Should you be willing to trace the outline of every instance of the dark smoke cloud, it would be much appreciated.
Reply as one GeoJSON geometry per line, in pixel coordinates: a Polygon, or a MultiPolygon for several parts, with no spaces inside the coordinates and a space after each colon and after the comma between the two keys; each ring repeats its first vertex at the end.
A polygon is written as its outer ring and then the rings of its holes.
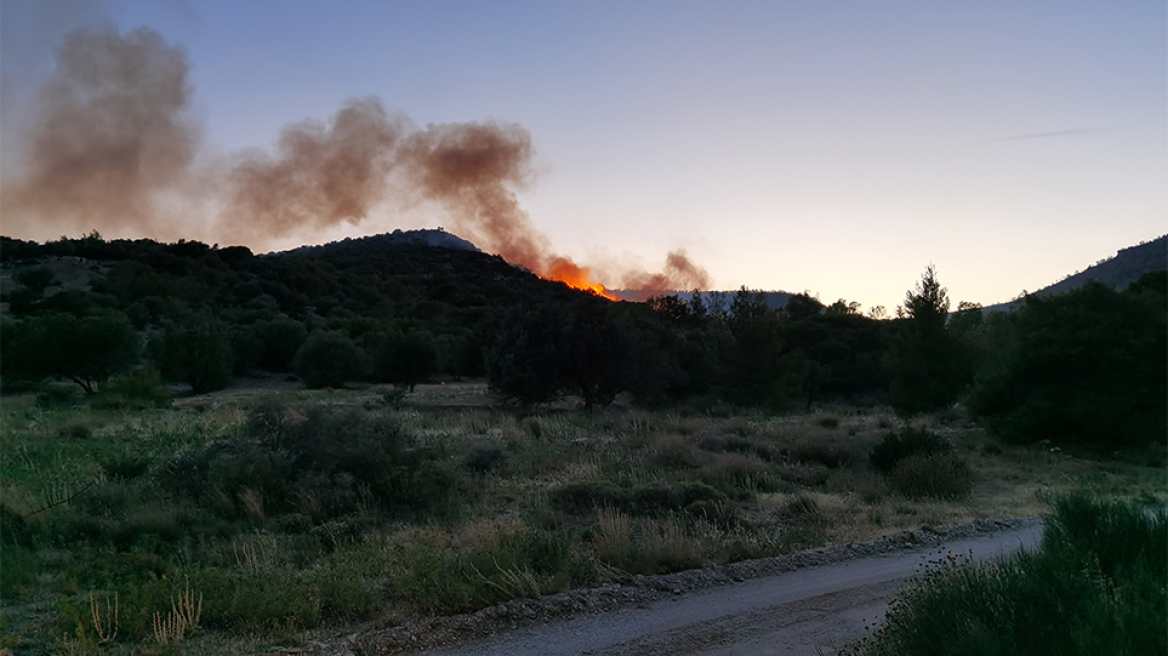
{"type": "Polygon", "coordinates": [[[697,289],[701,290],[708,289],[710,284],[710,276],[706,270],[690,261],[685,251],[680,249],[668,253],[665,267],[660,273],[634,272],[624,275],[623,284],[626,289],[652,291],[691,290],[697,289]]]}
{"type": "MultiPolygon", "coordinates": [[[[595,273],[554,252],[519,205],[516,192],[531,183],[533,151],[530,134],[518,125],[491,122],[432,125],[417,131],[403,115],[388,112],[379,98],[351,99],[327,122],[303,121],[284,127],[273,152],[256,151],[197,166],[201,133],[189,114],[188,62],[184,50],[167,44],[155,31],[144,28],[121,35],[111,29],[69,32],[58,51],[57,68],[38,96],[37,121],[30,130],[20,181],[2,196],[6,233],[43,223],[74,233],[91,230],[165,239],[196,238],[258,246],[282,237],[297,236],[304,239],[341,224],[361,224],[382,201],[396,201],[394,181],[404,181],[413,192],[444,207],[454,219],[454,230],[484,249],[540,274],[588,287],[595,273]]],[[[622,279],[626,288],[659,290],[707,288],[709,275],[679,251],[670,253],[662,273],[635,272],[622,279]]]]}
{"type": "Polygon", "coordinates": [[[484,249],[498,254],[509,261],[542,274],[550,254],[546,237],[534,229],[527,214],[521,209],[512,188],[527,186],[531,177],[532,148],[530,134],[519,126],[490,123],[470,124],[433,125],[408,137],[402,145],[399,160],[411,179],[428,198],[439,201],[452,211],[456,222],[454,228],[484,249]]]}
{"type": "Polygon", "coordinates": [[[345,222],[356,224],[367,216],[371,208],[383,199],[387,190],[386,179],[393,167],[393,150],[404,131],[406,122],[403,118],[389,115],[379,99],[349,100],[328,125],[315,121],[305,121],[285,127],[281,132],[276,153],[253,155],[231,169],[227,180],[233,192],[228,211],[235,220],[232,235],[246,241],[285,236],[335,225],[345,222]]]}
{"type": "Polygon", "coordinates": [[[196,152],[200,133],[187,113],[190,93],[187,58],[182,48],[168,46],[156,32],[142,28],[122,36],[112,29],[72,31],[58,48],[56,72],[43,87],[37,102],[37,118],[30,128],[20,184],[2,198],[6,229],[26,227],[30,222],[49,221],[69,231],[109,226],[153,235],[165,230],[154,213],[155,195],[185,180],[196,152]]]}

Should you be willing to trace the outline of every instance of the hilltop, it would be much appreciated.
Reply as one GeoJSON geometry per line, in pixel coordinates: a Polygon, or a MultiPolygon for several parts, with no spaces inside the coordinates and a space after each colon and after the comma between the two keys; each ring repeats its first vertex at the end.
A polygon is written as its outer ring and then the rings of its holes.
{"type": "MultiPolygon", "coordinates": [[[[1122,291],[1146,274],[1151,272],[1168,270],[1168,234],[1137,245],[1119,250],[1114,257],[1102,260],[1082,271],[1068,276],[1062,280],[1032,293],[1038,296],[1063,294],[1079,288],[1091,281],[1099,282],[1117,291],[1122,291]]],[[[1022,298],[1012,300],[983,308],[985,312],[1017,309],[1023,303],[1022,298]]]]}

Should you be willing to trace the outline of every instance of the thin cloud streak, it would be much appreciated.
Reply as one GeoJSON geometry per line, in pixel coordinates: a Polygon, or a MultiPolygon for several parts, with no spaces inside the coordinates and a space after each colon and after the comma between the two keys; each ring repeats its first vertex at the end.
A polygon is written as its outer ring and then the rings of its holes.
{"type": "Polygon", "coordinates": [[[1037,139],[1055,137],[1079,136],[1101,132],[1104,130],[1097,128],[1078,128],[1074,129],[1056,131],[1029,133],[1007,137],[997,140],[1000,141],[1011,141],[1037,139]]]}

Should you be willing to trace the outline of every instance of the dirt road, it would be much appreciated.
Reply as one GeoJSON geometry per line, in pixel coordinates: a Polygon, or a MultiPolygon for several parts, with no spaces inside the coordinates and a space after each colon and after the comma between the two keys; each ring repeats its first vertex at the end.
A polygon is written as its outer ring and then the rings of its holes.
{"type": "Polygon", "coordinates": [[[478,641],[432,650],[425,653],[446,656],[493,655],[519,656],[588,654],[598,656],[714,654],[719,656],[833,654],[838,646],[862,636],[866,625],[879,621],[900,584],[925,564],[953,552],[980,560],[1037,544],[1042,532],[1039,525],[947,542],[938,546],[902,551],[780,573],[695,592],[677,595],[610,612],[571,617],[499,633],[478,641]]]}

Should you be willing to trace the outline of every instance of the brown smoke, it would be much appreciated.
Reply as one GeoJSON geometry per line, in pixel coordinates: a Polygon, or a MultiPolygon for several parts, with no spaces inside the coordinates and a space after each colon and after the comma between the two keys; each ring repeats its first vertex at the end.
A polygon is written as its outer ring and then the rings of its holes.
{"type": "MultiPolygon", "coordinates": [[[[194,166],[201,132],[189,117],[188,61],[182,49],[167,45],[155,31],[144,28],[121,35],[111,29],[69,32],[58,52],[58,68],[40,93],[37,122],[31,127],[22,181],[2,196],[6,228],[20,230],[41,222],[59,226],[63,232],[94,229],[160,238],[213,236],[218,242],[232,240],[256,246],[280,237],[313,235],[344,223],[356,225],[367,219],[375,205],[393,198],[391,179],[404,180],[424,197],[445,207],[453,217],[455,230],[484,249],[546,277],[604,294],[592,271],[555,252],[519,205],[515,191],[531,183],[533,151],[530,134],[518,125],[491,122],[435,125],[415,131],[404,116],[388,112],[378,98],[348,100],[329,122],[302,121],[283,128],[274,152],[237,155],[215,165],[194,166]],[[219,208],[220,217],[196,216],[198,207],[219,208]]],[[[687,259],[684,251],[674,251],[661,273],[634,272],[622,278],[626,288],[655,290],[707,288],[709,275],[687,259]]]]}
{"type": "Polygon", "coordinates": [[[543,273],[550,249],[546,238],[534,228],[510,187],[522,187],[528,183],[531,175],[532,146],[529,133],[517,125],[470,124],[432,125],[406,139],[400,148],[399,161],[427,197],[442,203],[454,213],[455,223],[454,229],[484,249],[538,273],[543,273]]]}
{"type": "Polygon", "coordinates": [[[253,155],[233,168],[228,178],[232,193],[229,212],[245,240],[286,236],[307,229],[311,231],[345,222],[358,224],[387,193],[386,180],[393,166],[392,152],[405,128],[405,119],[390,116],[378,98],[349,100],[327,126],[315,120],[288,125],[282,130],[275,155],[263,154],[253,155]]]}
{"type": "Polygon", "coordinates": [[[710,283],[709,272],[690,261],[684,250],[679,249],[668,253],[665,268],[660,273],[634,272],[624,275],[623,282],[625,287],[632,290],[659,291],[707,289],[710,283]]]}
{"type": "Polygon", "coordinates": [[[185,178],[196,153],[200,132],[186,114],[190,92],[186,55],[181,48],[168,46],[156,32],[142,27],[123,36],[112,30],[76,30],[67,35],[57,53],[57,71],[41,90],[36,121],[29,129],[23,181],[3,198],[6,231],[44,221],[55,223],[71,230],[110,226],[157,234],[159,227],[153,207],[157,194],[185,178]]]}

